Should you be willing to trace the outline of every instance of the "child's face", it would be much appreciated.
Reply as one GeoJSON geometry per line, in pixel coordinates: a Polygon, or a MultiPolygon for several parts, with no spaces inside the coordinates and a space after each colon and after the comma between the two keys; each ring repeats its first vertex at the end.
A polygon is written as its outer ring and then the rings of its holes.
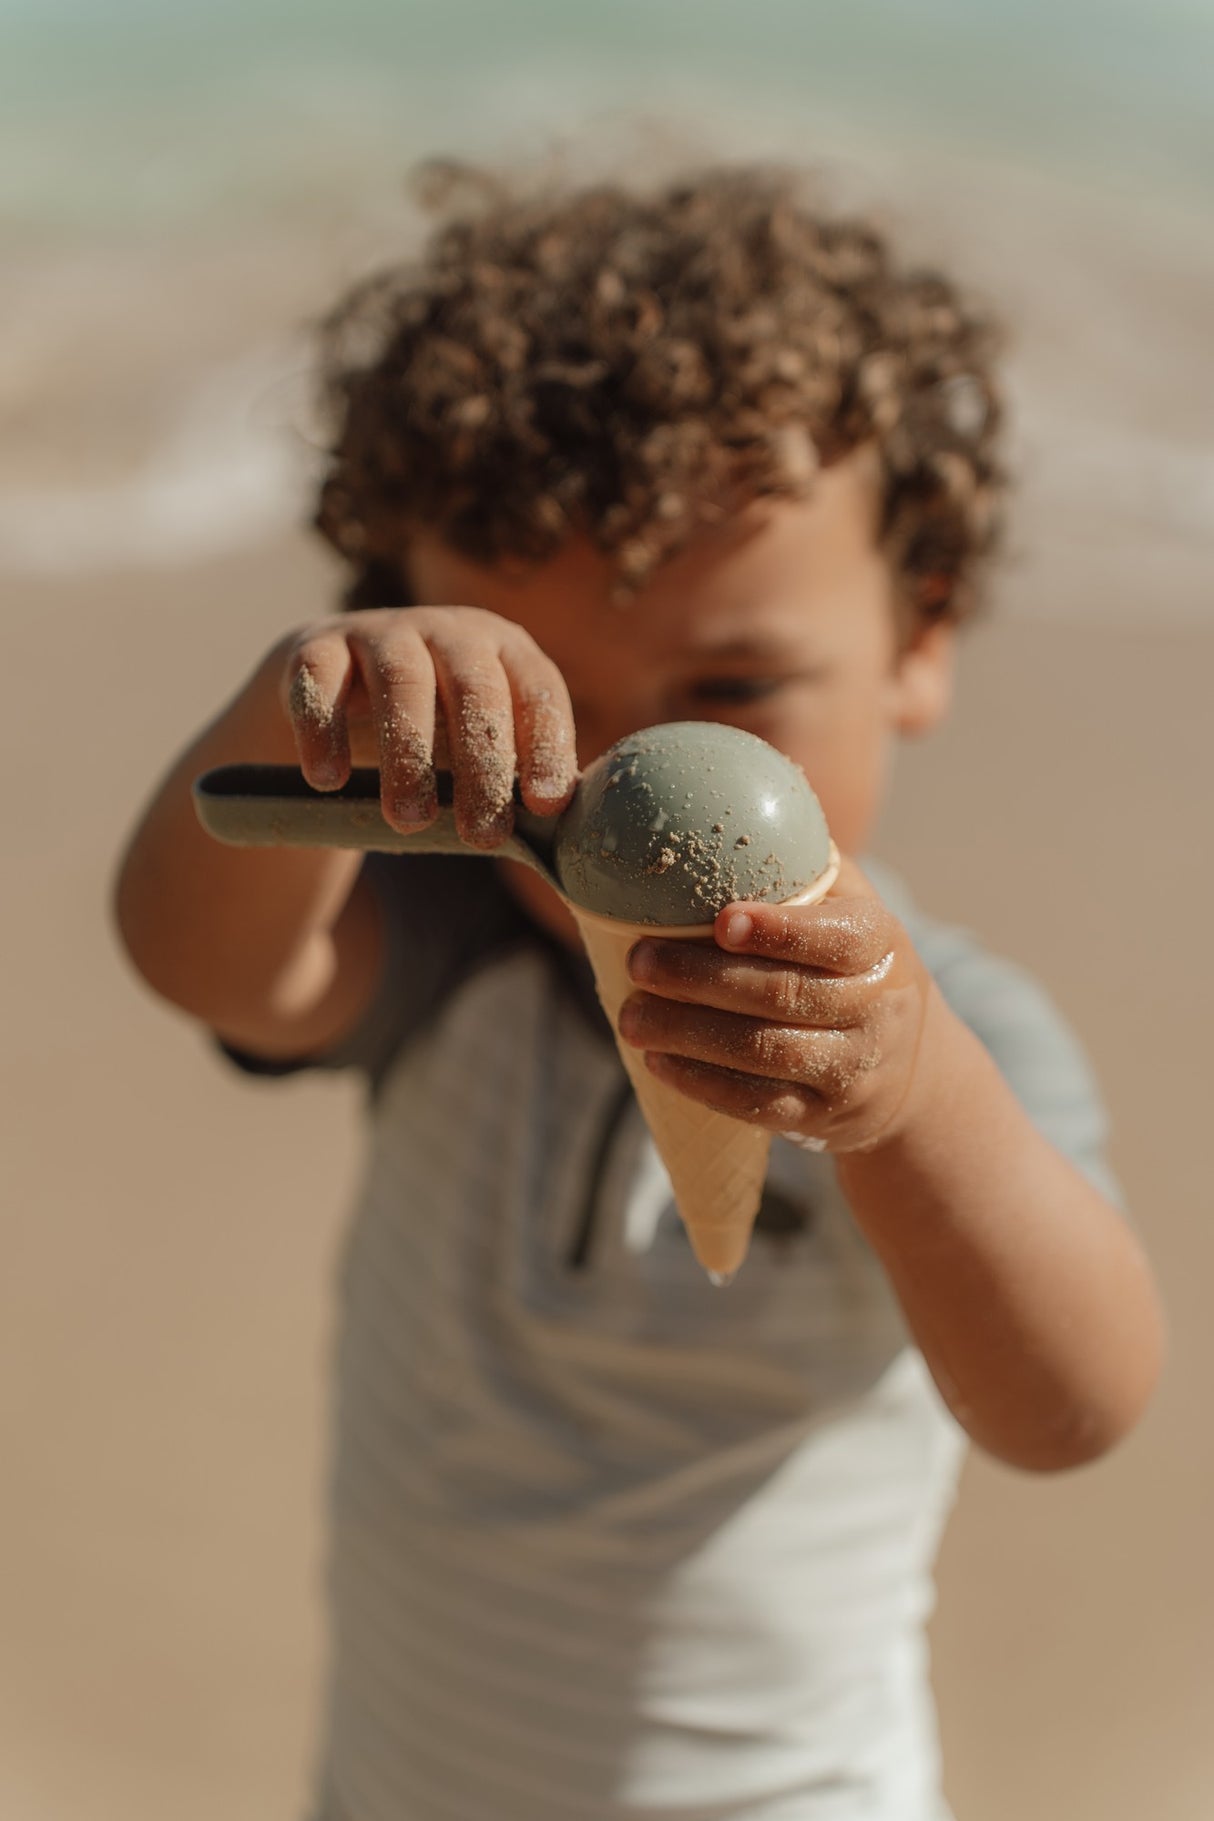
{"type": "Polygon", "coordinates": [[[416,542],[408,564],[415,598],[433,605],[471,605],[499,614],[527,630],[563,673],[572,696],[582,767],[619,738],[647,725],[679,719],[716,720],[757,733],[802,766],[822,805],[834,838],[844,852],[862,852],[879,809],[895,736],[928,731],[947,709],[951,679],[951,632],[940,624],[903,636],[896,617],[894,579],[876,540],[878,489],[875,457],[865,448],[823,472],[809,501],[759,503],[658,570],[626,606],[611,603],[611,565],[586,543],[571,544],[545,566],[518,577],[471,563],[434,541],[416,542]]]}

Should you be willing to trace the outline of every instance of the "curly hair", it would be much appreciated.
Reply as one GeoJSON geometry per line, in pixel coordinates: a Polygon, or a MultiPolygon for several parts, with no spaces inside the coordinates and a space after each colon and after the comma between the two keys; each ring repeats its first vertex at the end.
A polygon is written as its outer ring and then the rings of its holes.
{"type": "Polygon", "coordinates": [[[807,497],[816,471],[869,441],[879,450],[884,483],[880,538],[913,613],[961,620],[974,609],[979,579],[997,538],[1005,477],[996,452],[1004,405],[992,367],[1001,340],[993,321],[938,272],[900,268],[873,225],[809,206],[804,178],[779,167],[714,167],[645,195],[612,184],[529,195],[468,166],[427,167],[444,213],[418,261],[393,266],[360,283],[320,325],[322,406],[330,436],[314,525],[354,569],[346,606],[408,604],[407,542],[421,527],[476,563],[542,562],[579,535],[612,559],[619,595],[628,595],[704,526],[758,499],[807,497]]]}

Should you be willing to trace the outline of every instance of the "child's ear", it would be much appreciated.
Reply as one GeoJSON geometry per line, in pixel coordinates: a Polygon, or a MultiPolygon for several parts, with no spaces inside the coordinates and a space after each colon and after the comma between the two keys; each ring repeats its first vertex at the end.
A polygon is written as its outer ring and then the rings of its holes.
{"type": "Polygon", "coordinates": [[[930,733],[944,720],[951,704],[954,683],[956,638],[954,626],[945,620],[922,622],[913,632],[895,660],[894,691],[894,722],[897,732],[905,737],[914,738],[930,733]]]}

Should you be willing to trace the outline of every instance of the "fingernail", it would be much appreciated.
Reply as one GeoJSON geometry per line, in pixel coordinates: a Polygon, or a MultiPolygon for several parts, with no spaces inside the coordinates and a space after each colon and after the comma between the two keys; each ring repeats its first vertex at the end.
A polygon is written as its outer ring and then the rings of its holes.
{"type": "Polygon", "coordinates": [[[540,776],[532,779],[531,786],[532,794],[545,801],[557,801],[567,796],[573,781],[550,775],[540,776]]]}
{"type": "Polygon", "coordinates": [[[707,1275],[711,1284],[717,1287],[727,1287],[733,1282],[737,1271],[720,1272],[708,1269],[707,1275]]]}
{"type": "Polygon", "coordinates": [[[635,945],[628,957],[628,971],[635,978],[646,980],[651,978],[655,970],[657,952],[654,944],[647,940],[642,940],[635,945]]]}
{"type": "Polygon", "coordinates": [[[740,947],[750,940],[753,932],[753,918],[746,912],[737,911],[730,914],[726,919],[723,932],[726,942],[731,946],[740,947]]]}
{"type": "Polygon", "coordinates": [[[393,809],[394,818],[398,822],[420,827],[427,825],[432,821],[437,813],[437,801],[433,792],[395,798],[393,809]]]}
{"type": "Polygon", "coordinates": [[[621,1035],[630,1039],[635,1035],[639,1027],[640,1015],[636,1006],[630,1002],[625,1002],[618,1015],[617,1027],[621,1035]]]}

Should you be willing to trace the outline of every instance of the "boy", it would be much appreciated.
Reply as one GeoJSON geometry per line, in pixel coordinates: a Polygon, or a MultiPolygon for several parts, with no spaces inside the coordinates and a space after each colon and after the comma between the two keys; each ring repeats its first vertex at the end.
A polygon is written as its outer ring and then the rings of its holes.
{"type": "Polygon", "coordinates": [[[318,1821],[935,1821],[942,1813],[923,1638],[932,1560],[965,1433],[1006,1461],[1045,1471],[1097,1457],[1135,1422],[1157,1374],[1161,1327],[1148,1269],[1118,1211],[1101,1152],[1102,1117],[1080,1057],[1036,987],[961,935],[924,919],[879,868],[859,869],[896,736],[926,734],[948,708],[953,644],[993,538],[1000,481],[991,331],[942,278],[904,272],[863,224],[821,216],[778,173],[719,170],[645,198],[605,188],[528,200],[498,190],[442,227],[421,262],[366,284],[329,320],[326,371],[335,432],[317,523],[352,568],[344,615],[288,634],[163,782],[132,841],[118,889],[119,924],[151,985],[209,1026],[244,1067],[356,1066],[369,1075],[371,1157],[343,1268],[332,1526],[332,1664],[318,1821]],[[491,855],[511,827],[511,781],[541,814],[567,802],[577,769],[629,730],[678,718],[727,721],[760,734],[804,767],[847,861],[836,889],[811,909],[727,906],[711,946],[639,942],[620,1031],[681,1092],[779,1133],[751,1256],[731,1289],[713,1289],[693,1260],[561,904],[535,876],[491,855]],[[403,830],[433,818],[435,752],[454,771],[459,828],[484,859],[221,849],[200,831],[189,782],[219,762],[295,760],[317,789],[340,787],[354,761],[379,765],[385,816],[403,830]]]}

